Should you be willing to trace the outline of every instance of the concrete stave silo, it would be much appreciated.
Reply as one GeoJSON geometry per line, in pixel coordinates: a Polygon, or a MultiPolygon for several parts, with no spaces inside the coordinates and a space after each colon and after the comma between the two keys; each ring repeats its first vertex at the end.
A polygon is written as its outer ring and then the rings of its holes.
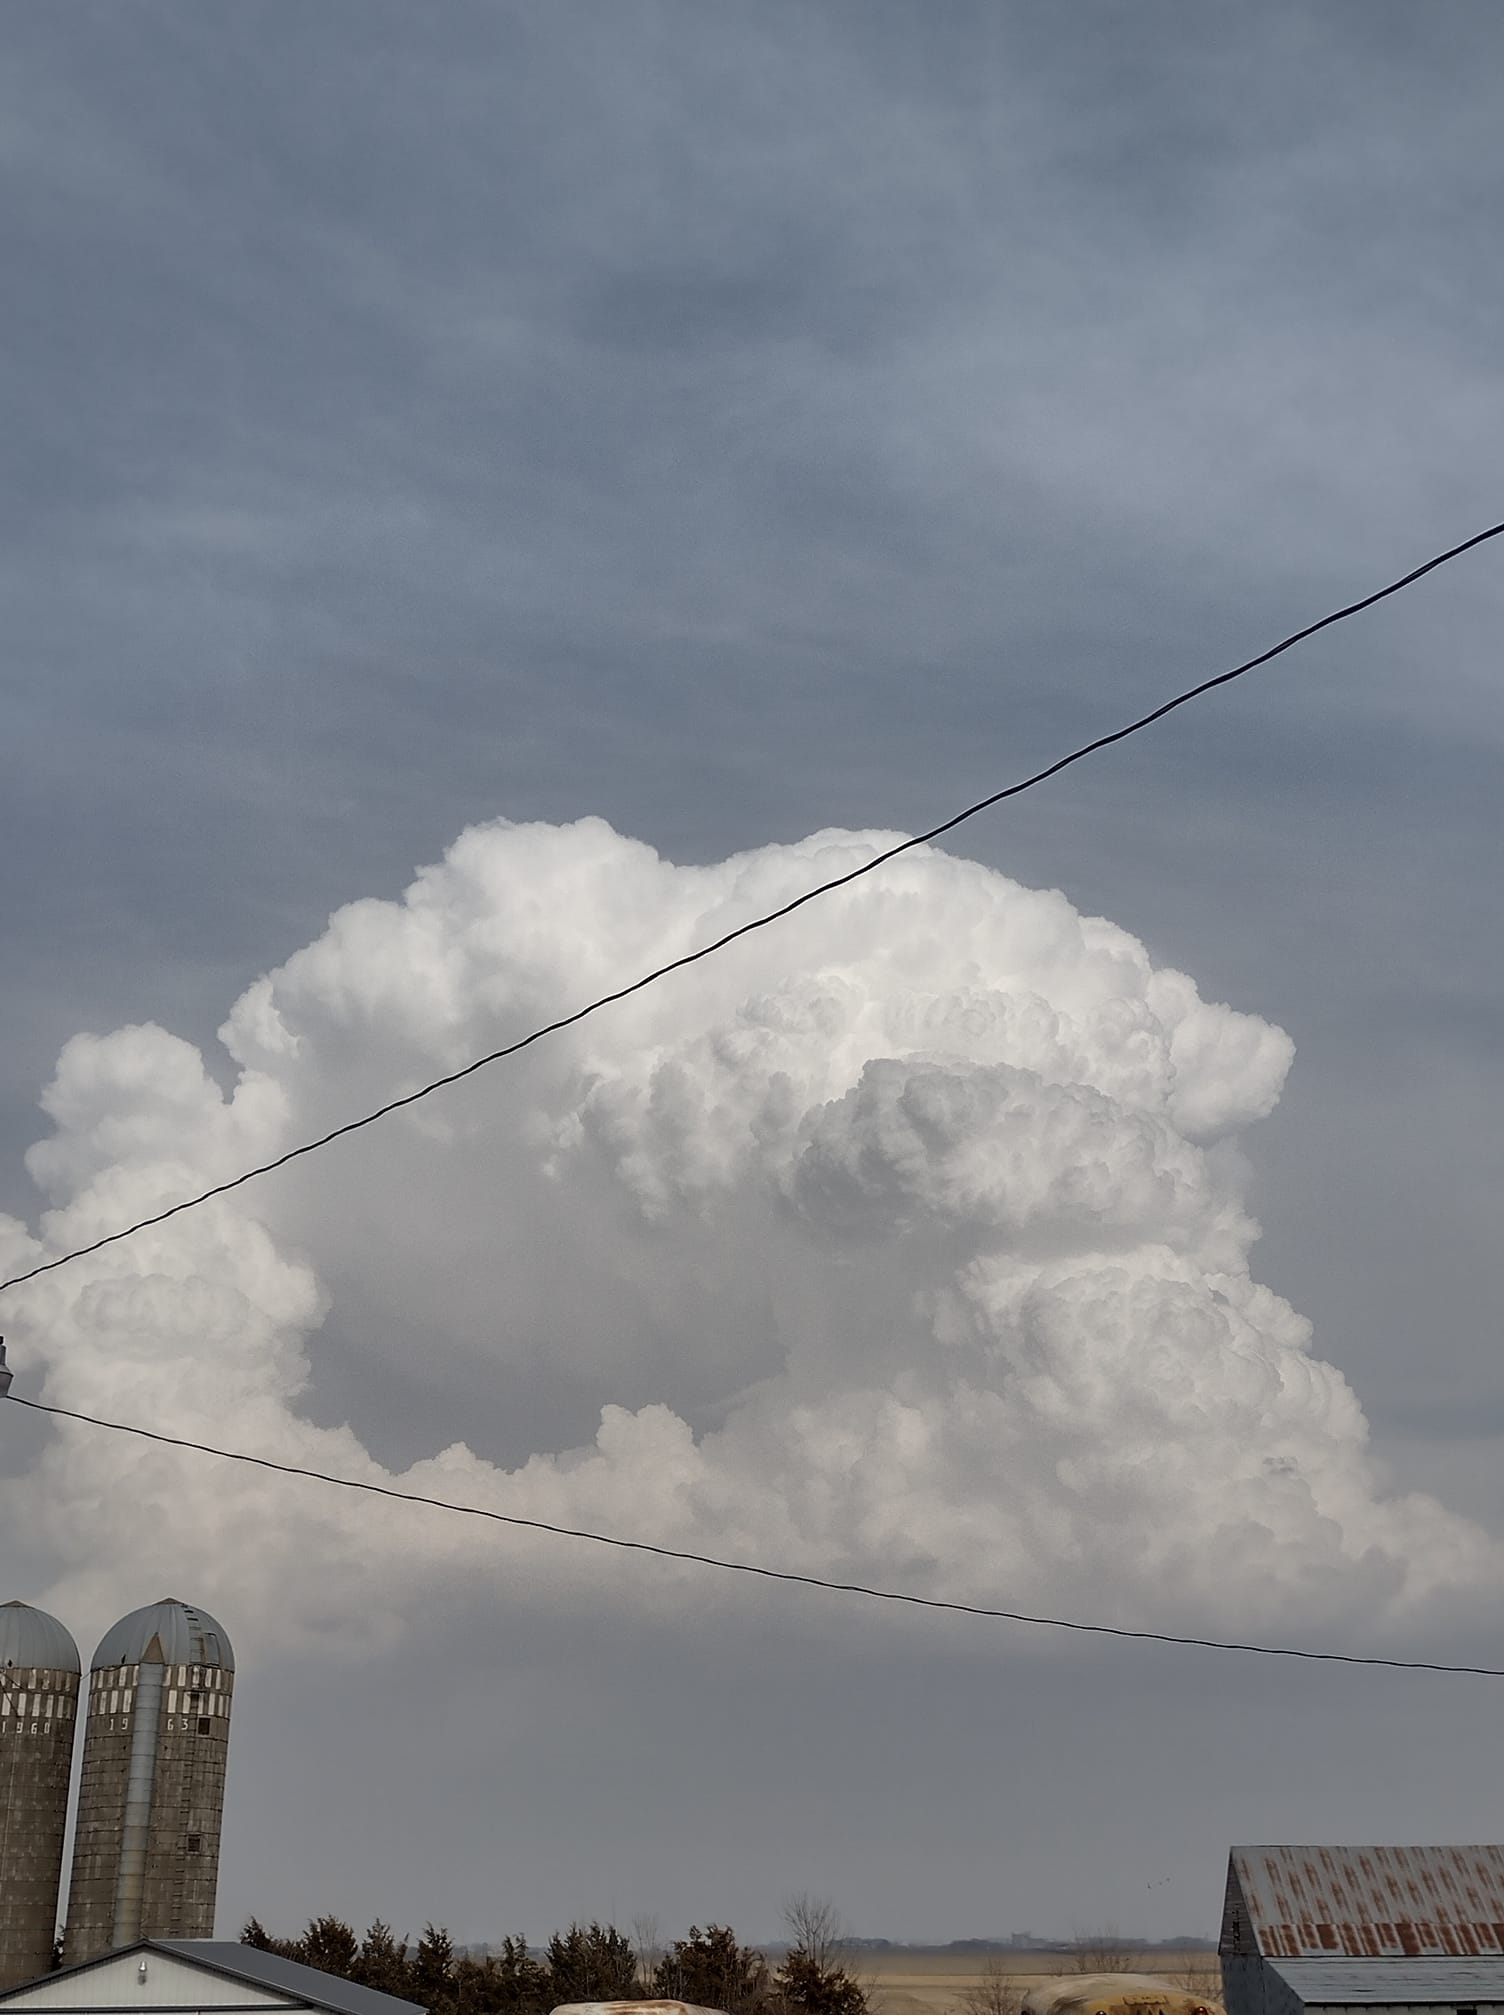
{"type": "Polygon", "coordinates": [[[66,1963],[80,1962],[143,1937],[211,1938],[213,1931],[234,1663],[230,1642],[219,1624],[202,1609],[169,1599],[132,1613],[104,1634],[92,1664],[64,1956],[66,1963]]]}
{"type": "Polygon", "coordinates": [[[44,1612],[16,1600],[0,1605],[0,1991],[45,1973],[52,1963],[81,1670],[78,1650],[66,1627],[44,1612]]]}

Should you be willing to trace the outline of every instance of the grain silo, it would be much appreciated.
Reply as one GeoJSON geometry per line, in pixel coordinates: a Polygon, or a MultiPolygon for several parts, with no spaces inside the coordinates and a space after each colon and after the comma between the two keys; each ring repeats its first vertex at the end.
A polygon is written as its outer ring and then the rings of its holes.
{"type": "Polygon", "coordinates": [[[24,1603],[13,1601],[0,1605],[0,1990],[44,1974],[52,1962],[80,1678],[80,1657],[70,1633],[51,1616],[24,1603]]]}
{"type": "Polygon", "coordinates": [[[64,1956],[71,1965],[145,1937],[212,1938],[234,1666],[230,1642],[217,1622],[201,1609],[168,1599],[131,1613],[105,1634],[94,1657],[90,1683],[64,1956]]]}

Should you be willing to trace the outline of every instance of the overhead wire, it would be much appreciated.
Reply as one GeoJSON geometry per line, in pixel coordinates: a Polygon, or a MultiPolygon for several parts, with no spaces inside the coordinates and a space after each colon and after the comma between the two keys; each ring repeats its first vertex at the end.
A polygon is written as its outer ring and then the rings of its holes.
{"type": "Polygon", "coordinates": [[[1025,778],[981,798],[924,831],[896,843],[855,868],[820,883],[787,902],[728,931],[702,947],[674,959],[510,1042],[238,1175],[81,1246],[0,1281],[1,1293],[96,1253],[276,1171],[572,1026],[794,913],[806,905],[868,875],[907,852],[942,837],[989,808],[1040,785],[1080,761],[1143,730],[1192,701],[1257,669],[1309,638],[1376,605],[1454,559],[1504,533],[1502,521],[1435,556],[1385,586],[1301,628],[1242,664],[1190,687],[1126,725],[1086,743],[1025,778]]]}
{"type": "Polygon", "coordinates": [[[194,1197],[185,1197],[162,1211],[158,1211],[97,1239],[28,1268],[24,1273],[12,1273],[9,1280],[0,1280],[0,1295],[10,1288],[20,1288],[24,1283],[90,1255],[154,1227],[186,1211],[193,1211],[202,1205],[256,1180],[308,1155],[313,1155],[348,1134],[353,1134],[387,1116],[447,1088],[511,1056],[516,1056],[549,1036],[555,1036],[620,1001],[626,999],[689,965],[695,965],[734,944],[739,937],[750,937],[754,931],[763,931],[805,905],[863,878],[916,846],[924,846],[951,831],[994,806],[1034,788],[1098,752],[1125,740],[1191,701],[1223,685],[1227,685],[1260,667],[1322,631],[1373,608],[1373,604],[1401,591],[1441,566],[1504,533],[1504,522],[1500,522],[1448,549],[1435,555],[1388,584],[1354,602],[1289,635],[1268,649],[1232,668],[1174,695],[1136,719],[1082,746],[1014,784],[1009,784],[946,818],[923,832],[918,832],[886,848],[841,875],[835,875],[774,908],[737,926],[696,951],[688,951],[662,965],[657,965],[637,979],[606,993],[552,1022],[548,1022],[496,1050],[490,1050],[457,1070],[453,1070],[395,1098],[338,1126],[333,1126],[316,1140],[309,1140],[270,1161],[266,1161],[204,1191],[194,1197]]]}
{"type": "Polygon", "coordinates": [[[1061,1631],[1193,1649],[1252,1655],[1266,1658],[1461,1676],[1504,1678],[1504,1668],[1216,1638],[1052,1616],[928,1596],[759,1564],[499,1511],[286,1462],[23,1397],[12,1390],[9,1402],[40,1413],[288,1476],[542,1534],[784,1584],[916,1608],[1061,1631]]]}
{"type": "MultiPolygon", "coordinates": [[[[1,1282],[1,1292],[98,1252],[279,1169],[575,1024],[863,877],[910,850],[932,842],[991,807],[1043,783],[1074,764],[1152,725],[1191,701],[1246,675],[1316,634],[1396,594],[1444,564],[1504,533],[1502,521],[1453,546],[1380,589],[1311,623],[1228,671],[1205,679],[1128,724],[1074,749],[1039,771],[976,801],[950,817],[683,955],[479,1058],[240,1175],[1,1282]]],[[[1504,1678],[1504,1668],[1207,1637],[1011,1610],[835,1579],[502,1512],[285,1462],[35,1400],[10,1391],[8,1401],[35,1412],[292,1477],[520,1529],[755,1578],[910,1607],[1118,1639],[1281,1659],[1462,1676],[1504,1678]]]]}

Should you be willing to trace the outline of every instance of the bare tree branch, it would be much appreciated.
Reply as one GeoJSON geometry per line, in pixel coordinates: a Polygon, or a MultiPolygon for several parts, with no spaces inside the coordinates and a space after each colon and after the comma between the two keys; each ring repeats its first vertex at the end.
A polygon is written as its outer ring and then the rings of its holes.
{"type": "Polygon", "coordinates": [[[1090,1930],[1072,1929],[1069,1972],[1080,1975],[1133,1973],[1144,1971],[1142,1950],[1128,1945],[1116,1926],[1108,1925],[1090,1930]]]}
{"type": "Polygon", "coordinates": [[[1019,1978],[1000,1957],[990,1956],[985,1959],[977,1980],[965,1990],[953,2015],[1020,2015],[1023,1999],[1023,1989],[1019,1978]]]}
{"type": "Polygon", "coordinates": [[[842,1964],[847,1954],[848,1935],[838,1912],[830,1901],[801,1891],[784,1906],[784,1918],[792,1947],[806,1954],[822,1972],[842,1964]]]}

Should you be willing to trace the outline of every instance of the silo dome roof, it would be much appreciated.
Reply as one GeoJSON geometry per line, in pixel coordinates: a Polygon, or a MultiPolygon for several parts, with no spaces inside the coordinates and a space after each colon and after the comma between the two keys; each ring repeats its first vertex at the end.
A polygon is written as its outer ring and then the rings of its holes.
{"type": "Polygon", "coordinates": [[[69,1631],[52,1616],[21,1601],[11,1601],[0,1605],[0,1666],[33,1667],[77,1674],[81,1668],[77,1647],[69,1631]]]}
{"type": "Polygon", "coordinates": [[[93,1670],[143,1662],[155,1643],[160,1646],[160,1661],[166,1664],[196,1664],[234,1671],[234,1654],[226,1632],[206,1610],[168,1598],[134,1611],[106,1631],[93,1658],[93,1670]]]}

